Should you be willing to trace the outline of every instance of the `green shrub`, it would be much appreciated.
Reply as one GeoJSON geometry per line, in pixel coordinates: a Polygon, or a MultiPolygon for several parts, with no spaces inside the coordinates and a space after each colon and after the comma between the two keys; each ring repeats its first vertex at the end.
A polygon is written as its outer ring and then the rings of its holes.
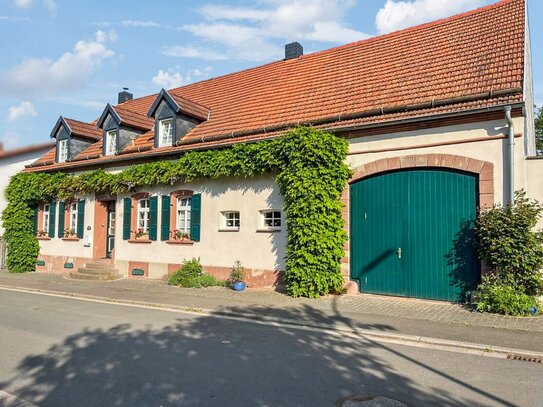
{"type": "Polygon", "coordinates": [[[173,273],[168,282],[169,285],[185,287],[186,288],[196,288],[218,286],[226,286],[226,282],[222,280],[217,279],[213,276],[209,274],[204,274],[199,258],[192,258],[194,259],[184,261],[180,269],[173,273]]]}
{"type": "Polygon", "coordinates": [[[534,307],[540,308],[540,305],[536,299],[520,290],[511,286],[487,277],[479,287],[477,293],[478,299],[476,305],[476,309],[481,312],[488,312],[516,316],[527,316],[531,315],[531,309],[534,307]]]}
{"type": "Polygon", "coordinates": [[[199,258],[195,258],[183,261],[182,265],[180,269],[173,273],[169,280],[170,285],[187,287],[191,287],[191,279],[202,276],[203,274],[203,269],[199,258]]]}
{"type": "Polygon", "coordinates": [[[480,214],[476,227],[479,240],[479,250],[480,256],[494,273],[496,280],[513,288],[517,292],[523,292],[530,296],[540,296],[543,292],[543,279],[540,271],[543,267],[543,232],[534,229],[543,212],[543,208],[536,200],[528,199],[524,191],[518,191],[515,195],[514,205],[497,206],[480,214]]]}

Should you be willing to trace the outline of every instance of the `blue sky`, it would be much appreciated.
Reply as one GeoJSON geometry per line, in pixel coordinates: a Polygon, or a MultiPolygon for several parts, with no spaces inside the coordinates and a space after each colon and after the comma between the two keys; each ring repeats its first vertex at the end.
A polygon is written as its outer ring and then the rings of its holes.
{"type": "MultiPolygon", "coordinates": [[[[171,0],[142,1],[138,0],[0,0],[0,141],[8,148],[48,141],[50,131],[60,115],[89,122],[99,116],[107,102],[116,102],[117,93],[124,86],[129,87],[136,97],[159,91],[162,87],[169,88],[254,66],[282,58],[284,43],[296,40],[303,43],[305,54],[444,17],[495,2],[491,0],[269,0],[248,1],[230,0],[202,2],[171,0]]],[[[543,20],[543,1],[529,0],[536,98],[536,104],[543,104],[543,78],[540,59],[543,49],[543,28],[535,23],[543,20]]]]}

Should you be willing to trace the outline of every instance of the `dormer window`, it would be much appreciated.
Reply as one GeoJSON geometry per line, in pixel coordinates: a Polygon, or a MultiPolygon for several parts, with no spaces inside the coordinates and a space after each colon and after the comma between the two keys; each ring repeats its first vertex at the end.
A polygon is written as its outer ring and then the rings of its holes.
{"type": "Polygon", "coordinates": [[[105,153],[107,156],[111,155],[115,155],[117,152],[117,132],[115,131],[110,131],[106,132],[106,138],[105,142],[106,146],[105,153]]]}
{"type": "Polygon", "coordinates": [[[173,146],[173,119],[165,119],[159,121],[159,147],[173,146]]]}
{"type": "Polygon", "coordinates": [[[64,140],[60,140],[58,143],[58,162],[61,163],[66,162],[68,158],[68,141],[69,140],[65,139],[64,140]]]}

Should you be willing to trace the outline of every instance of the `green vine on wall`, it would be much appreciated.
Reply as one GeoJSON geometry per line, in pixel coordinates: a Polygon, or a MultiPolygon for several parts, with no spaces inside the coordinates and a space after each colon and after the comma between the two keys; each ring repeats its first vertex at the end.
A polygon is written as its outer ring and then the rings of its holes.
{"type": "Polygon", "coordinates": [[[289,293],[294,296],[317,297],[324,294],[341,292],[343,282],[340,267],[347,235],[343,228],[340,197],[351,174],[344,161],[348,150],[348,143],[343,139],[322,131],[307,127],[299,127],[276,139],[247,144],[237,144],[225,149],[188,152],[176,161],[161,161],[131,166],[116,174],[100,170],[72,176],[62,173],[55,174],[23,172],[12,177],[6,192],[8,205],[2,216],[8,250],[7,265],[10,272],[20,273],[34,270],[39,252],[39,245],[33,233],[33,208],[40,202],[99,193],[110,193],[114,194],[135,191],[140,187],[233,176],[249,177],[266,173],[277,173],[276,180],[285,200],[284,208],[288,231],[285,282],[289,293]]]}

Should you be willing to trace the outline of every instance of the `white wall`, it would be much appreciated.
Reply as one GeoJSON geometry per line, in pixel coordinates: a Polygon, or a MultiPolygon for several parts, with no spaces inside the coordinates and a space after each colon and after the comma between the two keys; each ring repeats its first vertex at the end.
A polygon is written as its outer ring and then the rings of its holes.
{"type": "MultiPolygon", "coordinates": [[[[494,164],[494,189],[496,202],[503,202],[508,183],[507,165],[508,159],[508,139],[492,140],[491,136],[508,135],[508,128],[505,119],[492,121],[420,130],[375,136],[361,137],[350,140],[350,153],[348,163],[352,168],[384,158],[400,157],[409,155],[424,154],[453,154],[490,162],[494,164]],[[479,138],[488,138],[490,140],[459,144],[442,145],[431,147],[423,147],[423,145],[446,142],[451,142],[479,138]],[[396,148],[401,147],[411,147],[404,150],[373,153],[364,153],[364,151],[396,148]]],[[[527,188],[526,162],[524,155],[524,147],[523,138],[515,138],[515,189],[527,188]]],[[[515,130],[517,134],[522,133],[524,128],[524,118],[514,118],[515,130]]]]}
{"type": "MultiPolygon", "coordinates": [[[[117,196],[116,222],[115,263],[123,272],[128,266],[128,261],[139,261],[151,263],[149,273],[151,278],[159,278],[167,273],[167,263],[179,264],[185,259],[200,257],[202,264],[212,266],[231,267],[236,260],[240,260],[245,267],[254,269],[273,270],[285,270],[286,224],[283,215],[283,226],[279,232],[259,232],[259,211],[265,209],[282,209],[283,199],[272,175],[265,175],[252,178],[225,178],[151,188],[144,188],[140,190],[155,195],[168,195],[172,191],[183,189],[191,190],[202,195],[201,214],[201,240],[191,245],[171,245],[159,240],[148,244],[132,243],[123,240],[122,232],[123,218],[123,208],[122,199],[131,195],[127,194],[117,196]],[[221,231],[220,212],[230,210],[240,211],[240,231],[221,231]]],[[[85,218],[85,233],[90,235],[91,247],[84,247],[85,239],[75,242],[64,241],[57,237],[40,241],[41,254],[48,255],[92,258],[93,254],[92,230],[88,231],[88,226],[94,229],[94,197],[86,197],[85,218]]],[[[159,201],[158,222],[158,239],[160,239],[161,212],[159,201]]],[[[58,209],[56,220],[58,226],[58,209]]]]}

